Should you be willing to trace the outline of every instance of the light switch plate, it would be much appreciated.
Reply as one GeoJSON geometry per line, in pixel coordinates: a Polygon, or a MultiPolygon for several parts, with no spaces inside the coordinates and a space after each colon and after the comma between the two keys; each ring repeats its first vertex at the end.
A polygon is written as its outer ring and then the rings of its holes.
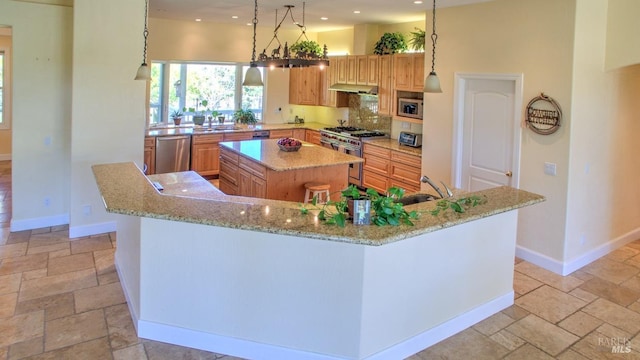
{"type": "Polygon", "coordinates": [[[548,175],[555,176],[556,176],[557,172],[557,168],[555,163],[544,162],[544,173],[548,175]]]}

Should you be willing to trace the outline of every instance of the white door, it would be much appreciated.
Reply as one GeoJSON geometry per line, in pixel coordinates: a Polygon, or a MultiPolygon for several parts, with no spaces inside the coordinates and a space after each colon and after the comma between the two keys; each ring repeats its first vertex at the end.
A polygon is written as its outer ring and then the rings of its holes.
{"type": "Polygon", "coordinates": [[[458,75],[456,105],[458,109],[456,123],[456,140],[454,146],[457,163],[454,167],[455,186],[470,191],[476,191],[503,185],[518,187],[520,131],[521,83],[521,76],[487,75],[458,75]]]}

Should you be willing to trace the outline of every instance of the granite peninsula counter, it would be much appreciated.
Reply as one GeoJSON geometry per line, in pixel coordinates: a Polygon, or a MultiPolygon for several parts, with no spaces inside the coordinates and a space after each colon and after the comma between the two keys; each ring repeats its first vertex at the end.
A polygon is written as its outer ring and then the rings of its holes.
{"type": "MultiPolygon", "coordinates": [[[[158,175],[152,179],[166,182],[167,194],[159,193],[133,162],[92,166],[107,211],[116,214],[118,234],[115,262],[134,322],[140,337],[247,358],[278,359],[396,359],[405,358],[513,304],[513,266],[518,208],[544,201],[542,196],[506,187],[482,191],[476,194],[487,197],[487,203],[460,214],[450,213],[436,217],[424,213],[413,226],[385,227],[348,225],[344,228],[325,225],[311,215],[301,216],[298,203],[226,195],[212,189],[193,172],[158,175]]],[[[406,208],[427,211],[435,204],[421,203],[406,208]]]]}

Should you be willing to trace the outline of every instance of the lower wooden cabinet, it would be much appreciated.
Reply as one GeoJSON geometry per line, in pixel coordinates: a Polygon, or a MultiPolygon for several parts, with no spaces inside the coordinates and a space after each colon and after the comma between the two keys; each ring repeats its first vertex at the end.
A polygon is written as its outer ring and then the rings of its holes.
{"type": "Polygon", "coordinates": [[[321,145],[320,138],[321,140],[320,132],[316,130],[311,130],[307,129],[305,132],[305,141],[311,143],[318,145],[321,145]]]}
{"type": "Polygon", "coordinates": [[[293,134],[294,129],[278,129],[274,130],[270,130],[270,134],[269,138],[272,139],[276,139],[288,137],[294,137],[293,134]]]}
{"type": "Polygon", "coordinates": [[[401,187],[407,192],[416,192],[420,190],[421,165],[421,157],[369,144],[364,144],[363,157],[365,161],[363,167],[363,186],[367,188],[372,188],[382,193],[386,192],[389,187],[401,187]]]}
{"type": "Polygon", "coordinates": [[[145,137],[144,142],[144,155],[143,160],[146,168],[145,175],[155,174],[155,137],[145,137]]]}
{"type": "Polygon", "coordinates": [[[208,134],[204,135],[192,135],[191,160],[191,170],[198,172],[202,176],[209,176],[218,175],[220,170],[219,157],[220,153],[219,144],[223,139],[223,134],[208,134]]]}
{"type": "Polygon", "coordinates": [[[222,192],[229,195],[238,195],[239,187],[239,178],[238,155],[232,152],[226,151],[220,151],[220,168],[219,187],[222,192]]]}

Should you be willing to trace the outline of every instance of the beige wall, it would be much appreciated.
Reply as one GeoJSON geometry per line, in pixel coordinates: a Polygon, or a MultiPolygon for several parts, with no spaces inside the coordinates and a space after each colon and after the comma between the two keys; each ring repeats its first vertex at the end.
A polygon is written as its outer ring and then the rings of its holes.
{"type": "Polygon", "coordinates": [[[637,18],[640,13],[640,1],[634,0],[608,0],[608,14],[607,33],[606,58],[605,67],[607,70],[640,63],[640,31],[640,23],[637,18]]]}
{"type": "MultiPolygon", "coordinates": [[[[0,28],[0,49],[4,49],[6,58],[5,63],[5,76],[8,75],[8,80],[4,85],[3,91],[6,103],[3,106],[3,110],[7,123],[11,123],[11,77],[11,49],[12,45],[10,36],[11,30],[10,28],[0,28]]],[[[11,139],[12,139],[10,126],[8,129],[0,129],[0,160],[7,160],[11,159],[11,148],[12,144],[11,139]]]]}
{"type": "Polygon", "coordinates": [[[55,6],[0,0],[0,24],[13,27],[13,73],[12,162],[13,194],[12,223],[29,225],[32,219],[43,219],[49,223],[67,223],[69,206],[69,176],[71,85],[72,8],[55,6]],[[49,206],[45,206],[45,198],[49,198],[49,206]]]}

